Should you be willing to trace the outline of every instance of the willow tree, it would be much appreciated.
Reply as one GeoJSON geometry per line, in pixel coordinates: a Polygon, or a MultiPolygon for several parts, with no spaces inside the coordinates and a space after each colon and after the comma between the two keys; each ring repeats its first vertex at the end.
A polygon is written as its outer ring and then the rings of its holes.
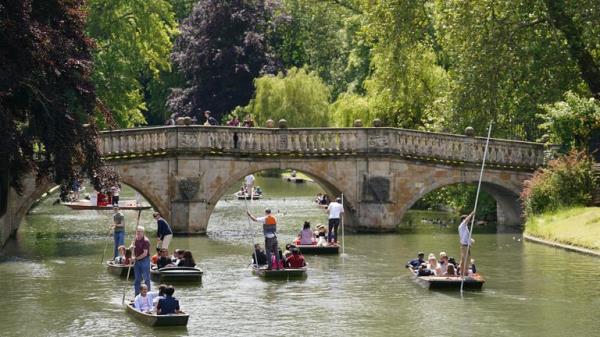
{"type": "Polygon", "coordinates": [[[176,41],[172,57],[174,63],[184,76],[186,83],[184,87],[175,90],[168,103],[171,110],[180,115],[191,115],[203,121],[203,110],[210,110],[218,120],[235,107],[247,105],[254,92],[253,80],[263,73],[273,73],[276,69],[265,35],[272,11],[271,1],[260,0],[250,1],[237,0],[231,1],[209,0],[200,0],[195,6],[190,16],[184,20],[180,28],[181,34],[176,41]]]}
{"type": "Polygon", "coordinates": [[[56,1],[46,0],[9,0],[0,4],[0,72],[0,174],[10,176],[10,185],[18,191],[22,191],[23,178],[29,173],[34,172],[40,177],[51,177],[57,183],[67,182],[80,170],[93,177],[102,163],[96,144],[97,134],[94,124],[97,104],[94,87],[91,80],[91,41],[84,33],[84,15],[82,10],[83,0],[56,1]]]}

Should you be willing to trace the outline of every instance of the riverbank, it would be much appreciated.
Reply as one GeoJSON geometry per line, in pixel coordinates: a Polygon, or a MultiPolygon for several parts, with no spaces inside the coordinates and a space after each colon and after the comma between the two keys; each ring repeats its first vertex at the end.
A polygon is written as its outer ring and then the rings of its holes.
{"type": "Polygon", "coordinates": [[[565,246],[568,250],[567,246],[584,248],[581,252],[589,254],[588,250],[600,255],[600,207],[575,207],[541,215],[530,217],[525,224],[525,235],[547,244],[552,243],[565,246]]]}

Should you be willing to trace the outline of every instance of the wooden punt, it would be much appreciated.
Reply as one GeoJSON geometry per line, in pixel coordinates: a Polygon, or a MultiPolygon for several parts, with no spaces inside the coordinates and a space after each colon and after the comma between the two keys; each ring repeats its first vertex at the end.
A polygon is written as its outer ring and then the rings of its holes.
{"type": "MultiPolygon", "coordinates": [[[[408,268],[415,281],[419,284],[427,288],[434,290],[460,290],[462,277],[458,276],[453,276],[449,277],[443,276],[416,276],[416,271],[411,268],[408,268]]],[[[480,274],[473,274],[475,275],[465,277],[463,289],[470,290],[481,290],[485,280],[480,274]]]]}
{"type": "MultiPolygon", "coordinates": [[[[92,205],[90,201],[86,200],[78,200],[80,201],[62,203],[62,205],[66,206],[74,210],[113,210],[113,205],[100,206],[96,205],[92,205]]],[[[153,207],[148,205],[141,206],[143,205],[136,205],[134,200],[124,200],[119,202],[119,208],[122,210],[139,210],[137,211],[146,210],[153,207]]]]}
{"type": "Polygon", "coordinates": [[[160,315],[145,313],[139,311],[134,308],[133,303],[130,303],[125,306],[126,308],[126,312],[138,320],[147,325],[156,327],[159,326],[186,326],[188,322],[189,315],[184,313],[176,314],[164,315],[160,315]]]}
{"type": "Polygon", "coordinates": [[[269,270],[265,268],[256,268],[254,265],[252,268],[254,274],[262,278],[267,279],[300,279],[308,277],[306,271],[307,271],[306,267],[300,268],[293,268],[295,269],[290,268],[275,270],[276,269],[269,270]]]}
{"type": "Polygon", "coordinates": [[[309,255],[322,255],[339,254],[339,250],[340,246],[338,245],[319,246],[315,245],[297,245],[297,246],[302,254],[309,255]]]}
{"type": "Polygon", "coordinates": [[[151,269],[151,280],[155,282],[200,282],[202,279],[203,272],[200,268],[196,267],[167,267],[160,269],[151,269]]]}
{"type": "Polygon", "coordinates": [[[243,194],[239,192],[237,192],[233,195],[239,200],[245,200],[243,199],[249,200],[253,199],[254,200],[260,199],[262,198],[262,194],[257,194],[255,193],[252,198],[251,198],[250,194],[245,193],[243,194]]]}
{"type": "MultiPolygon", "coordinates": [[[[113,261],[106,261],[107,269],[109,273],[117,276],[126,277],[128,272],[129,266],[124,264],[118,264],[113,261]]],[[[134,276],[133,275],[133,267],[131,268],[130,277],[134,276]]]]}

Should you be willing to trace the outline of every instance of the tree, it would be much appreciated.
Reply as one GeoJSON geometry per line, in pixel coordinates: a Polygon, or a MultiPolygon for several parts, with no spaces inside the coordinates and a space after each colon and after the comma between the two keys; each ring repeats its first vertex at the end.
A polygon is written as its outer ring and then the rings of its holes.
{"type": "Polygon", "coordinates": [[[50,177],[57,183],[66,183],[81,170],[91,177],[102,164],[96,142],[98,136],[94,122],[97,110],[95,91],[91,79],[91,41],[84,33],[83,0],[58,1],[46,0],[11,0],[0,3],[0,65],[0,140],[0,174],[10,176],[10,185],[18,191],[22,191],[22,180],[29,172],[36,172],[38,177],[50,177]]]}
{"type": "Polygon", "coordinates": [[[168,102],[170,110],[179,115],[188,115],[203,120],[203,110],[210,110],[218,120],[235,107],[247,105],[253,93],[253,80],[261,74],[274,73],[277,68],[268,46],[265,35],[272,11],[271,2],[262,0],[248,1],[237,0],[231,1],[201,0],[195,6],[191,14],[181,25],[181,35],[176,41],[172,57],[174,64],[182,73],[186,81],[186,87],[174,90],[168,102]]]}
{"type": "Polygon", "coordinates": [[[94,68],[93,79],[100,99],[112,113],[115,121],[120,127],[129,127],[147,123],[144,114],[150,107],[157,110],[155,119],[164,122],[165,104],[168,93],[164,83],[170,84],[171,65],[168,59],[172,49],[172,38],[177,32],[177,25],[171,5],[168,0],[88,0],[88,17],[86,29],[89,35],[96,41],[97,49],[94,55],[94,68]]]}
{"type": "Polygon", "coordinates": [[[286,119],[290,127],[322,127],[328,125],[328,111],[330,91],[317,74],[313,72],[308,72],[304,69],[292,68],[285,74],[280,72],[277,76],[265,75],[255,80],[256,93],[254,99],[242,110],[254,115],[256,121],[260,124],[269,119],[276,121],[280,119],[286,119]]]}

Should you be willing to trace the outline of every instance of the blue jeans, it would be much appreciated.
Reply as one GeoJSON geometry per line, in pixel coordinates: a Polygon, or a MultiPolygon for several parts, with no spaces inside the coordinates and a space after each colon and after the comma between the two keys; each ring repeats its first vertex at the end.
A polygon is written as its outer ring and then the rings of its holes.
{"type": "Polygon", "coordinates": [[[338,218],[336,219],[329,219],[328,226],[328,242],[336,242],[337,244],[337,235],[338,227],[340,223],[340,219],[338,218]]]}
{"type": "Polygon", "coordinates": [[[136,261],[134,265],[134,277],[135,275],[134,284],[134,289],[136,297],[140,292],[140,288],[142,277],[149,291],[151,290],[150,277],[150,259],[151,258],[147,257],[143,259],[136,261]]]}
{"type": "Polygon", "coordinates": [[[114,254],[113,259],[119,256],[118,249],[119,246],[124,245],[124,240],[125,232],[123,231],[117,231],[113,233],[114,241],[114,254]]]}

